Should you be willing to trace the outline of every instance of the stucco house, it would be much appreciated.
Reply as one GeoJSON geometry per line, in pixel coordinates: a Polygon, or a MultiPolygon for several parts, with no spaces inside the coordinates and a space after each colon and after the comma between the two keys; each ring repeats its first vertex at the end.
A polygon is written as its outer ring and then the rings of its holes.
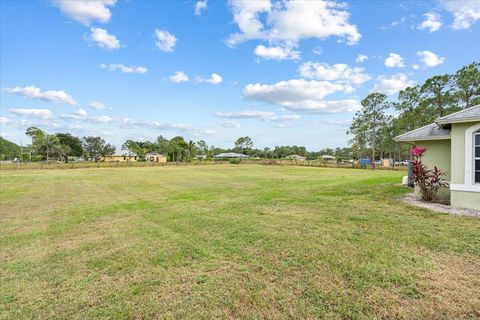
{"type": "Polygon", "coordinates": [[[148,162],[156,162],[163,163],[167,162],[167,159],[165,155],[160,154],[156,152],[150,152],[152,153],[147,153],[145,156],[145,160],[148,162]]]}
{"type": "Polygon", "coordinates": [[[102,156],[99,161],[110,162],[122,162],[137,161],[138,157],[139,156],[133,155],[125,155],[127,154],[119,155],[115,155],[102,156]]]}
{"type": "Polygon", "coordinates": [[[306,158],[300,155],[296,155],[297,154],[293,155],[290,155],[286,157],[288,159],[300,161],[305,161],[306,159],[306,158]]]}
{"type": "Polygon", "coordinates": [[[468,208],[480,210],[480,104],[449,115],[439,118],[433,123],[398,136],[393,139],[398,142],[402,142],[427,148],[422,160],[431,169],[436,166],[446,172],[446,178],[449,182],[449,189],[442,191],[441,196],[450,197],[451,205],[455,207],[468,208]]]}

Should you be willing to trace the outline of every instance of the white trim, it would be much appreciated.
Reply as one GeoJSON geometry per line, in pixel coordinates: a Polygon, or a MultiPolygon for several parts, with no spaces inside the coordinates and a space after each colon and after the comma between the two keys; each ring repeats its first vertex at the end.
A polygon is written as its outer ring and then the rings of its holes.
{"type": "Polygon", "coordinates": [[[446,124],[455,123],[468,122],[472,122],[480,120],[478,115],[475,115],[467,117],[463,117],[451,120],[450,119],[454,116],[458,115],[475,108],[479,108],[480,106],[480,105],[477,105],[470,107],[453,113],[446,116],[441,117],[436,120],[437,123],[446,124]],[[468,119],[465,122],[464,119],[468,119]]]}
{"type": "Polygon", "coordinates": [[[438,124],[448,124],[463,123],[480,121],[480,117],[478,116],[473,116],[471,117],[454,120],[440,120],[440,119],[436,121],[438,124]]]}
{"type": "Polygon", "coordinates": [[[480,185],[469,185],[455,184],[451,184],[450,186],[450,190],[453,191],[461,191],[476,192],[480,193],[480,185]]]}
{"type": "Polygon", "coordinates": [[[452,136],[448,135],[443,135],[441,136],[432,136],[416,137],[403,139],[401,138],[394,138],[393,140],[396,142],[412,142],[421,141],[440,140],[450,140],[452,136]]]}
{"type": "MultiPolygon", "coordinates": [[[[474,182],[474,176],[473,171],[474,173],[473,151],[474,147],[473,140],[473,136],[474,132],[480,129],[480,122],[470,127],[465,130],[465,157],[464,180],[464,184],[467,186],[471,186],[475,185],[474,182]]],[[[480,188],[480,184],[478,187],[480,188]]]]}

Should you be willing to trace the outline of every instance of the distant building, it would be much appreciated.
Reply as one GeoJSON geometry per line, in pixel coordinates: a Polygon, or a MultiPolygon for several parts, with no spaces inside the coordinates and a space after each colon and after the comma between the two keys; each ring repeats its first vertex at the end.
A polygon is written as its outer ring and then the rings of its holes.
{"type": "Polygon", "coordinates": [[[109,155],[107,156],[102,156],[100,159],[100,161],[109,162],[119,162],[136,161],[139,157],[136,155],[109,155]]]}
{"type": "Polygon", "coordinates": [[[152,152],[145,155],[145,160],[148,162],[156,162],[163,163],[167,162],[167,160],[166,156],[155,152],[152,152]]]}
{"type": "Polygon", "coordinates": [[[224,159],[237,158],[241,158],[246,159],[244,158],[249,158],[249,156],[243,154],[235,153],[229,152],[231,153],[222,153],[214,156],[215,159],[224,159]]]}
{"type": "Polygon", "coordinates": [[[285,157],[288,159],[302,161],[306,160],[306,158],[302,156],[298,155],[292,155],[285,157]]]}
{"type": "Polygon", "coordinates": [[[322,156],[321,156],[324,161],[334,161],[336,158],[334,156],[328,155],[324,155],[322,156]]]}

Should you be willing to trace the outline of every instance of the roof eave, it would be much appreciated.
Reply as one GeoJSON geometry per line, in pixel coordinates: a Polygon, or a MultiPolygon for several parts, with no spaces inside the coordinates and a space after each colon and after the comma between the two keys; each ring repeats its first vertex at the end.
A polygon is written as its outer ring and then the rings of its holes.
{"type": "Polygon", "coordinates": [[[454,120],[447,120],[437,119],[436,123],[441,124],[439,125],[449,124],[460,123],[464,123],[480,121],[480,117],[468,117],[470,118],[465,118],[454,120]]]}
{"type": "Polygon", "coordinates": [[[443,136],[423,136],[407,138],[395,137],[393,140],[396,142],[411,142],[420,141],[439,140],[449,140],[451,139],[450,135],[447,135],[443,136]]]}

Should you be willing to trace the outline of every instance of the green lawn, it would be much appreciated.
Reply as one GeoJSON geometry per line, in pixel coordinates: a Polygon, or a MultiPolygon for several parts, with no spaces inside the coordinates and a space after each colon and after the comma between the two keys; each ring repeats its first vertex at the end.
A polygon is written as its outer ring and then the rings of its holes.
{"type": "Polygon", "coordinates": [[[236,318],[297,318],[370,319],[374,318],[443,319],[480,317],[480,219],[445,215],[407,205],[399,200],[406,191],[399,183],[404,172],[248,165],[216,165],[218,166],[49,170],[2,171],[0,181],[0,318],[11,319],[37,318],[87,319],[98,318],[165,318],[189,319],[236,318]]]}

